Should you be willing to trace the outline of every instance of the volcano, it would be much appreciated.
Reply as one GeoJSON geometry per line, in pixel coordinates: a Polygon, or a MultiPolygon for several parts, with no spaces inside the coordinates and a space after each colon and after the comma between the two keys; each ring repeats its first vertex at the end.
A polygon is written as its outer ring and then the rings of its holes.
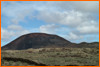
{"type": "Polygon", "coordinates": [[[1,48],[4,49],[8,49],[15,50],[19,50],[33,48],[39,48],[52,47],[64,47],[68,45],[72,44],[72,43],[59,36],[55,35],[48,34],[44,33],[30,33],[32,34],[28,34],[20,36],[20,37],[6,45],[1,48]]]}
{"type": "Polygon", "coordinates": [[[48,34],[44,33],[29,33],[31,34],[27,34],[23,35],[11,42],[1,48],[3,50],[22,50],[32,48],[34,49],[39,48],[54,48],[58,47],[56,48],[65,47],[70,48],[68,47],[73,48],[75,47],[78,48],[90,47],[88,48],[93,47],[98,47],[99,45],[98,41],[97,43],[81,43],[79,44],[73,43],[57,35],[48,34]]]}

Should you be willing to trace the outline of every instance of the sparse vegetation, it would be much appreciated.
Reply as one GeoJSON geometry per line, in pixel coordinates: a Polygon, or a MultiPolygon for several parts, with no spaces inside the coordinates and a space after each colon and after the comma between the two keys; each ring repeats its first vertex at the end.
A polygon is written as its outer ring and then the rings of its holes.
{"type": "Polygon", "coordinates": [[[40,66],[44,64],[44,65],[51,66],[98,66],[99,64],[99,49],[97,48],[40,48],[38,49],[19,50],[2,50],[1,56],[2,54],[2,61],[1,59],[2,63],[2,66],[39,66],[39,64],[41,64],[40,66]],[[17,59],[16,61],[9,59],[11,60],[4,59],[5,57],[8,58],[6,57],[10,58],[14,58],[17,59]],[[30,61],[32,61],[32,63],[28,62],[30,63],[26,62],[22,62],[25,60],[26,59],[30,61]],[[19,57],[20,58],[25,59],[22,61],[18,60],[19,57]],[[38,64],[35,64],[36,63],[38,64]]]}

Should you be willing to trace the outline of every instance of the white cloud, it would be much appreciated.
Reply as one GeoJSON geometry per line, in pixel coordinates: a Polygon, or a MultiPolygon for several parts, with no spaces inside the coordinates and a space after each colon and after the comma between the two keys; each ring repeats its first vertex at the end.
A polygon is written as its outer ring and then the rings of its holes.
{"type": "Polygon", "coordinates": [[[16,25],[12,24],[14,25],[9,25],[8,28],[10,30],[15,30],[15,31],[19,30],[23,30],[23,28],[21,26],[17,25],[16,25]]]}
{"type": "Polygon", "coordinates": [[[44,33],[55,34],[56,33],[56,29],[60,27],[54,24],[47,24],[49,25],[44,25],[40,26],[40,32],[44,33]]]}
{"type": "Polygon", "coordinates": [[[87,14],[79,12],[72,11],[64,12],[51,12],[47,11],[49,12],[45,11],[47,12],[44,11],[43,12],[39,12],[41,13],[37,16],[39,20],[40,19],[43,20],[48,23],[56,23],[68,26],[68,27],[72,27],[79,31],[81,33],[86,33],[87,35],[87,33],[91,34],[94,33],[98,33],[99,28],[98,24],[98,20],[94,20],[91,16],[90,18],[91,15],[89,14],[87,14]]]}
{"type": "Polygon", "coordinates": [[[77,27],[77,29],[80,33],[87,34],[98,34],[99,32],[99,23],[94,21],[89,21],[91,22],[85,22],[81,24],[81,25],[77,27]]]}
{"type": "Polygon", "coordinates": [[[1,40],[6,41],[10,40],[11,38],[11,37],[15,36],[15,32],[6,30],[6,29],[1,28],[1,40]]]}
{"type": "Polygon", "coordinates": [[[70,40],[75,40],[84,38],[83,37],[83,36],[75,34],[75,33],[70,32],[66,37],[67,38],[70,40]]]}
{"type": "Polygon", "coordinates": [[[9,26],[7,27],[9,28],[5,29],[1,28],[1,40],[4,41],[9,41],[13,38],[18,37],[22,35],[30,33],[30,31],[28,30],[23,29],[21,26],[15,25],[11,25],[9,26]]]}
{"type": "Polygon", "coordinates": [[[93,26],[86,26],[76,28],[78,29],[80,33],[90,34],[99,33],[99,28],[92,25],[93,26]]]}
{"type": "MultiPolygon", "coordinates": [[[[76,11],[63,11],[65,12],[55,11],[51,12],[49,11],[42,11],[38,14],[37,18],[45,21],[45,22],[52,23],[57,23],[69,26],[78,26],[87,21],[89,22],[90,21],[93,19],[90,14],[86,13],[84,13],[76,11]]],[[[94,21],[95,21],[95,20],[94,19],[94,21]]]]}
{"type": "Polygon", "coordinates": [[[89,12],[99,13],[99,1],[80,1],[76,2],[72,2],[73,5],[75,9],[80,11],[89,12]]]}
{"type": "Polygon", "coordinates": [[[56,9],[57,8],[61,10],[74,10],[84,12],[95,13],[99,13],[99,1],[54,1],[52,2],[51,2],[46,3],[50,6],[55,8],[56,9]]]}
{"type": "Polygon", "coordinates": [[[25,23],[25,17],[31,15],[34,9],[35,8],[31,5],[33,4],[25,4],[24,2],[22,6],[22,3],[16,2],[18,1],[12,2],[8,1],[10,2],[3,2],[4,5],[2,7],[2,11],[1,11],[3,15],[4,15],[10,18],[12,23],[17,24],[21,21],[24,21],[25,23]],[[5,5],[6,5],[6,6],[5,7],[5,5]],[[28,6],[27,7],[27,5],[28,5],[28,6]]]}
{"type": "MultiPolygon", "coordinates": [[[[67,19],[66,18],[66,14],[67,15],[66,12],[68,11],[73,11],[71,10],[77,11],[76,14],[77,15],[79,15],[80,13],[77,14],[77,12],[82,12],[84,11],[86,14],[87,10],[89,13],[94,12],[98,12],[99,14],[99,2],[97,1],[65,1],[63,2],[59,1],[55,2],[57,1],[49,2],[41,2],[43,1],[39,2],[33,2],[35,1],[29,2],[20,2],[14,1],[10,2],[10,1],[7,2],[3,1],[2,4],[2,14],[3,14],[11,18],[11,22],[16,23],[16,24],[20,22],[21,21],[25,21],[25,17],[32,15],[32,14],[35,15],[34,12],[35,10],[43,14],[44,15],[45,13],[45,15],[44,17],[46,18],[48,22],[48,20],[49,17],[50,18],[55,15],[55,17],[53,17],[51,21],[54,21],[55,23],[56,19],[60,19],[59,20],[63,18],[67,19]],[[64,11],[65,13],[60,14],[60,13],[56,11],[60,11],[62,12],[64,11]],[[54,11],[51,13],[46,13],[50,11],[54,11]],[[45,17],[46,16],[48,16],[48,18],[47,17],[45,17]],[[62,9],[59,9],[60,8],[62,9]]],[[[81,19],[79,17],[75,16],[74,17],[74,18],[71,16],[72,17],[70,18],[70,15],[69,17],[68,15],[69,19],[73,19],[77,19],[78,22],[79,20],[77,18],[81,19]]],[[[72,14],[70,12],[68,12],[72,15],[74,14],[72,14]]],[[[44,19],[43,17],[41,18],[44,19]]]]}
{"type": "Polygon", "coordinates": [[[48,23],[53,23],[57,24],[66,25],[68,27],[73,28],[77,30],[78,30],[79,33],[83,33],[88,34],[98,33],[99,26],[98,25],[98,20],[96,20],[96,16],[95,18],[92,14],[88,13],[85,13],[77,11],[72,11],[74,10],[70,11],[42,11],[38,14],[37,18],[40,20],[42,20],[48,23]],[[92,29],[94,30],[89,30],[92,29]],[[86,29],[87,28],[89,29],[86,29]]]}

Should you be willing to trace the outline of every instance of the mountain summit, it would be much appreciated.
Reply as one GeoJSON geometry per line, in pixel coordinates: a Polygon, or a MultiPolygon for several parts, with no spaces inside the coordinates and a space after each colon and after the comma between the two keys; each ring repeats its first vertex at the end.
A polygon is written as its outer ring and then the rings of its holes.
{"type": "Polygon", "coordinates": [[[51,47],[64,47],[68,45],[69,44],[70,44],[72,43],[59,36],[55,35],[48,34],[44,33],[32,33],[30,34],[23,35],[13,41],[6,45],[1,48],[4,49],[13,49],[11,50],[15,49],[13,50],[19,50],[33,48],[38,48],[51,47]]]}

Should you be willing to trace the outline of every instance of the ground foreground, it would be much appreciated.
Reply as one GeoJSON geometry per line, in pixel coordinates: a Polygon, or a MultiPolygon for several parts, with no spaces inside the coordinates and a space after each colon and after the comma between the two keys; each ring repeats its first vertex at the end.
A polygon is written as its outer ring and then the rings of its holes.
{"type": "Polygon", "coordinates": [[[2,51],[1,55],[2,59],[1,62],[2,66],[98,66],[99,64],[99,48],[38,48],[40,49],[35,49],[19,50],[2,50],[1,53],[2,51]]]}

